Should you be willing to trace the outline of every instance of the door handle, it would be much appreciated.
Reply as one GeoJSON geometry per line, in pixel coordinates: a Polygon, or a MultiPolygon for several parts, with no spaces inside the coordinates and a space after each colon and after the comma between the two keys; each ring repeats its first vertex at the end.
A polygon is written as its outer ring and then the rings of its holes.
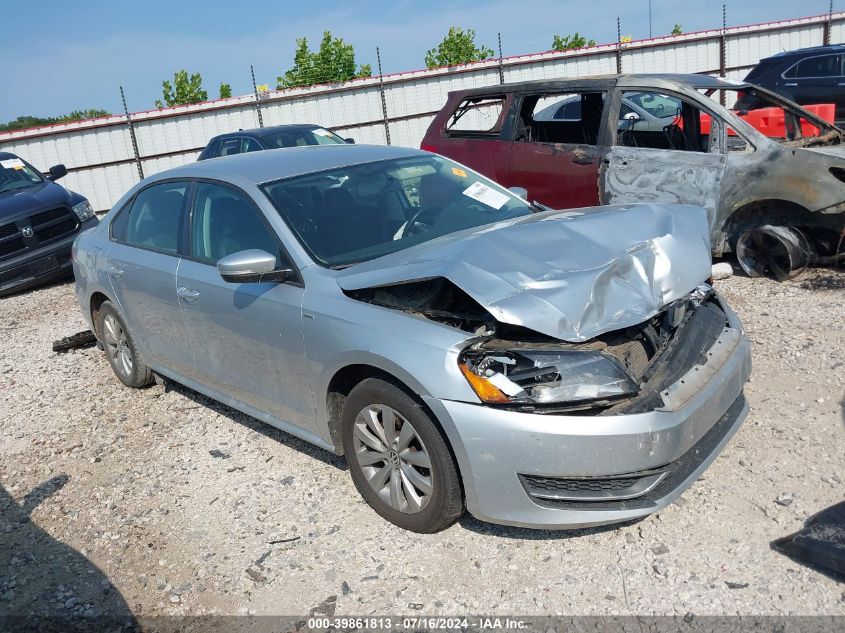
{"type": "Polygon", "coordinates": [[[794,87],[798,85],[797,83],[786,83],[783,85],[787,86],[794,87]]]}
{"type": "Polygon", "coordinates": [[[181,298],[187,302],[194,302],[199,299],[200,293],[185,287],[181,287],[177,289],[177,295],[181,298]]]}
{"type": "Polygon", "coordinates": [[[123,277],[125,271],[112,265],[107,266],[107,271],[110,276],[115,279],[119,279],[123,277]]]}

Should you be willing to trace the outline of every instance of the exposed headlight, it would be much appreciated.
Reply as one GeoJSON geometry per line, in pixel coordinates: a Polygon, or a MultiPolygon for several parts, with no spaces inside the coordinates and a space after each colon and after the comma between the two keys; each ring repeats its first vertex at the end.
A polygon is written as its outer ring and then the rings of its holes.
{"type": "Polygon", "coordinates": [[[460,361],[460,369],[482,402],[494,404],[538,404],[575,403],[615,398],[635,394],[639,388],[622,366],[614,359],[598,352],[533,350],[474,350],[464,353],[460,361]]]}
{"type": "Polygon", "coordinates": [[[85,200],[77,204],[72,207],[73,212],[78,216],[80,222],[84,222],[95,216],[95,213],[89,201],[85,200]]]}

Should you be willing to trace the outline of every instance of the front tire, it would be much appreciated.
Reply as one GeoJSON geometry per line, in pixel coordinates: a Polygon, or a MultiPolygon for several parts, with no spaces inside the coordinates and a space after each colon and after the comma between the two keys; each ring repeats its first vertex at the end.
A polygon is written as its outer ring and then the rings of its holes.
{"type": "Polygon", "coordinates": [[[344,404],[342,416],[342,441],[353,482],[364,500],[382,517],[402,528],[419,533],[430,533],[440,531],[455,522],[463,512],[463,499],[457,467],[440,430],[421,406],[405,392],[395,385],[378,378],[370,378],[361,382],[351,391],[344,404]]]}
{"type": "Polygon", "coordinates": [[[109,362],[115,374],[124,385],[134,388],[142,388],[152,383],[153,379],[152,371],[140,361],[136,344],[123,319],[111,302],[105,300],[98,310],[96,316],[97,335],[102,344],[109,362]]]}

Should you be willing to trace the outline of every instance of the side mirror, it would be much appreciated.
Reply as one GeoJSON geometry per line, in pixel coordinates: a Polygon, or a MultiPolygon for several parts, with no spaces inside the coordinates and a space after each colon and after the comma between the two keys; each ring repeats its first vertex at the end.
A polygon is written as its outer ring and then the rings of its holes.
{"type": "Polygon", "coordinates": [[[350,137],[348,137],[344,139],[345,142],[349,144],[355,144],[355,139],[350,137]]]}
{"type": "Polygon", "coordinates": [[[292,269],[276,269],[276,257],[260,249],[250,249],[231,254],[218,260],[217,265],[218,272],[223,280],[229,283],[240,283],[283,282],[291,278],[293,274],[292,269]]]}
{"type": "Polygon", "coordinates": [[[58,164],[50,167],[47,175],[47,179],[51,181],[55,181],[67,175],[67,169],[64,164],[58,164]]]}
{"type": "Polygon", "coordinates": [[[515,186],[507,188],[509,191],[518,197],[524,200],[527,200],[528,192],[526,188],[515,186]]]}
{"type": "Polygon", "coordinates": [[[630,112],[626,114],[625,114],[623,118],[624,120],[629,121],[637,121],[641,120],[641,117],[635,112],[630,112]]]}

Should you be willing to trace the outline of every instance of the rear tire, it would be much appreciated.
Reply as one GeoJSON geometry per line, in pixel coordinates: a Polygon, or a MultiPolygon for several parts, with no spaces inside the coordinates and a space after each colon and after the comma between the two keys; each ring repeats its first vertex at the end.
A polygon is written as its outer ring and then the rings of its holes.
{"type": "Polygon", "coordinates": [[[96,331],[98,339],[102,344],[108,360],[115,374],[124,385],[133,388],[143,388],[153,383],[153,375],[151,370],[139,360],[137,346],[123,319],[111,302],[105,300],[96,312],[96,331]]]}
{"type": "Polygon", "coordinates": [[[464,511],[463,498],[457,467],[443,435],[422,406],[396,385],[377,378],[368,378],[352,389],[344,404],[341,421],[342,442],[353,482],[364,500],[381,516],[401,528],[420,533],[437,532],[454,523],[464,511]]]}

